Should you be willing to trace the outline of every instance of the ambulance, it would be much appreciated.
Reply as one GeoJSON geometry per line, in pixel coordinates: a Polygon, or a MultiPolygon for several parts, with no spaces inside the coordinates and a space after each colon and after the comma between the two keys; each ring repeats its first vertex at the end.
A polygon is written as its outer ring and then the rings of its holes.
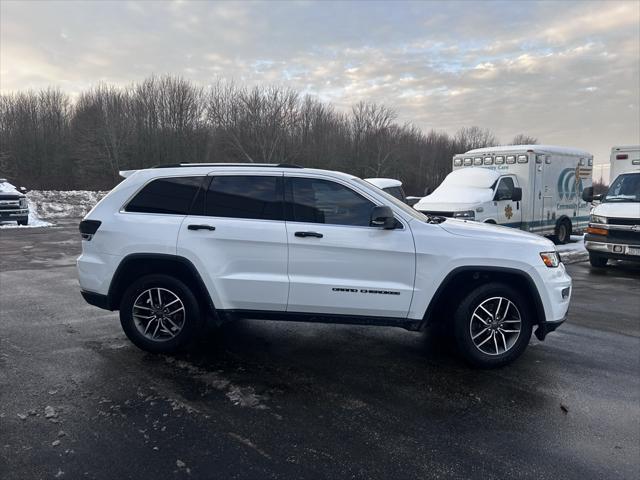
{"type": "Polygon", "coordinates": [[[421,200],[413,207],[422,212],[431,215],[457,218],[506,226],[551,237],[558,244],[568,243],[572,234],[582,233],[588,225],[590,204],[582,199],[582,191],[592,185],[593,156],[586,151],[565,147],[542,145],[512,145],[475,149],[453,157],[452,171],[435,191],[421,200]]]}

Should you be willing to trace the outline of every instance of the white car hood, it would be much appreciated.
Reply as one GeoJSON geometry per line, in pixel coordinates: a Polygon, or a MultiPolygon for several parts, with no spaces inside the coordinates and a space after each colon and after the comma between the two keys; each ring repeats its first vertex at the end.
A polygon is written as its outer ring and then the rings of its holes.
{"type": "Polygon", "coordinates": [[[468,237],[472,237],[478,241],[513,242],[527,244],[540,248],[540,251],[556,251],[555,245],[549,240],[544,237],[512,228],[478,222],[452,219],[448,219],[439,226],[451,234],[468,237]]]}
{"type": "Polygon", "coordinates": [[[607,217],[628,218],[640,219],[640,203],[634,202],[606,202],[598,205],[592,210],[591,214],[603,216],[607,217]]]}

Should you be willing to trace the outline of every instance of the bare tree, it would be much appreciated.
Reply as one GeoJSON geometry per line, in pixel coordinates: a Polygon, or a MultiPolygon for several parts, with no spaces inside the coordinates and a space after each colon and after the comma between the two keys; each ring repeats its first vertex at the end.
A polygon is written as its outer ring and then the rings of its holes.
{"type": "Polygon", "coordinates": [[[458,130],[455,136],[455,141],[460,153],[473,149],[499,145],[499,141],[495,135],[488,129],[484,129],[477,126],[473,126],[471,127],[464,127],[458,130]]]}
{"type": "Polygon", "coordinates": [[[513,139],[511,143],[511,145],[533,145],[538,143],[538,139],[535,137],[530,136],[523,134],[517,134],[513,139]]]}
{"type": "Polygon", "coordinates": [[[67,96],[56,90],[30,91],[0,96],[0,174],[32,188],[110,188],[119,181],[118,170],[143,168],[162,163],[195,162],[252,162],[295,163],[305,166],[341,170],[363,177],[380,176],[397,178],[403,181],[407,193],[421,195],[426,188],[433,189],[451,171],[452,155],[471,149],[499,144],[492,131],[478,127],[462,127],[454,137],[433,130],[425,133],[410,123],[398,124],[396,112],[390,107],[369,102],[359,102],[347,113],[336,111],[333,106],[310,96],[301,96],[293,90],[277,86],[248,88],[231,82],[219,81],[204,89],[178,77],[161,76],[150,78],[123,89],[103,84],[81,93],[73,106],[67,96]]]}

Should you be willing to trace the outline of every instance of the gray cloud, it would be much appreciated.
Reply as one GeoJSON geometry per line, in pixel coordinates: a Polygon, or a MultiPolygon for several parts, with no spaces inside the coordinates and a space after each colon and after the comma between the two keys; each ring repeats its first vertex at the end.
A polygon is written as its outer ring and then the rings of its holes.
{"type": "Polygon", "coordinates": [[[493,129],[505,142],[519,131],[539,137],[547,143],[577,146],[594,152],[598,161],[606,161],[611,144],[640,143],[640,4],[636,2],[388,2],[148,2],[1,2],[0,6],[0,90],[4,92],[55,85],[73,94],[101,81],[127,85],[152,74],[173,73],[205,85],[220,77],[252,84],[267,83],[283,84],[335,103],[340,109],[364,99],[396,107],[400,120],[452,132],[464,125],[474,124],[493,129]]]}

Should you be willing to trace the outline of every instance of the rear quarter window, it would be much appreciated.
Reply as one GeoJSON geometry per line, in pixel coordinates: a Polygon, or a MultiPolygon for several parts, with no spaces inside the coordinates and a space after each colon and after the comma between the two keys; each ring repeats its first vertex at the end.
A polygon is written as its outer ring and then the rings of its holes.
{"type": "Polygon", "coordinates": [[[283,220],[283,177],[269,176],[252,176],[221,176],[213,177],[210,184],[206,195],[205,212],[207,216],[245,219],[268,220],[283,220]]]}
{"type": "Polygon", "coordinates": [[[125,212],[140,213],[165,214],[182,215],[188,215],[194,199],[202,184],[204,177],[178,177],[162,178],[154,180],[143,187],[129,202],[125,208],[125,212]]]}

